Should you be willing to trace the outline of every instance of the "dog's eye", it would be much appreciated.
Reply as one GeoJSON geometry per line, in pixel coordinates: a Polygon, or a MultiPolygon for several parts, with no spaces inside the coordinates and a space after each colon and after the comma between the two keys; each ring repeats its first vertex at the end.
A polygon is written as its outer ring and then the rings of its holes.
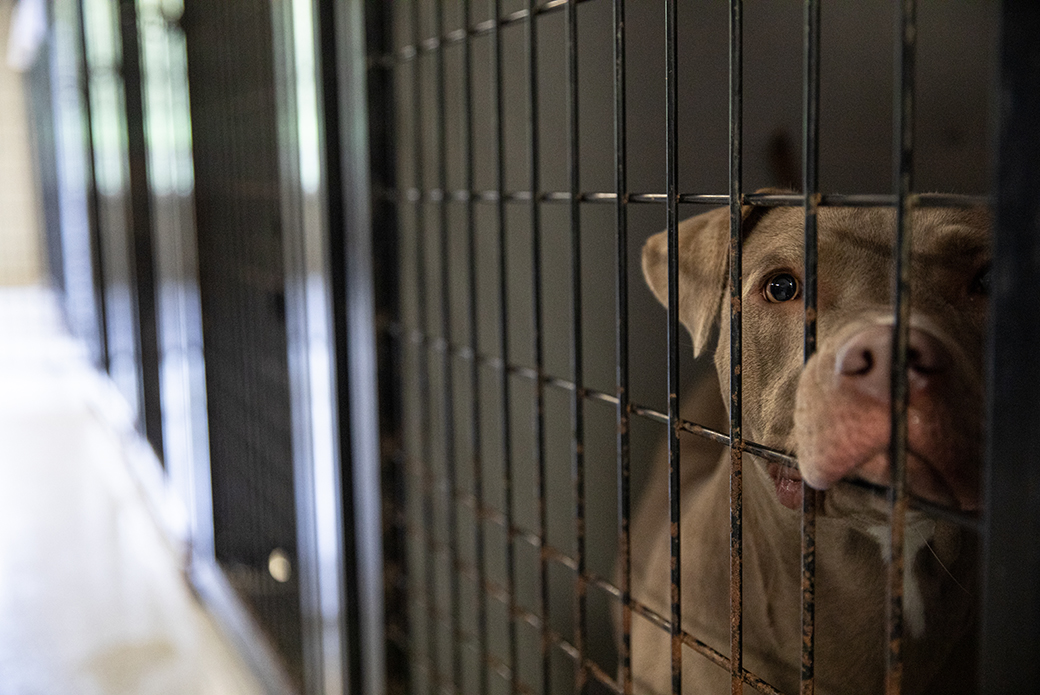
{"type": "Polygon", "coordinates": [[[969,288],[969,292],[974,295],[984,296],[988,296],[990,292],[991,265],[987,263],[976,275],[973,279],[969,288]]]}
{"type": "Polygon", "coordinates": [[[799,294],[799,285],[798,281],[792,274],[784,272],[773,276],[767,283],[764,288],[764,294],[767,300],[774,303],[788,302],[796,298],[799,294]]]}

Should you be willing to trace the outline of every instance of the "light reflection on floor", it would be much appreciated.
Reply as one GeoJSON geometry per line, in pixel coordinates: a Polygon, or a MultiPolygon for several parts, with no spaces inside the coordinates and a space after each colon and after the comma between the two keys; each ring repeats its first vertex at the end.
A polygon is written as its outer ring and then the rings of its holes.
{"type": "Polygon", "coordinates": [[[127,466],[128,447],[120,431],[118,402],[107,383],[88,367],[82,347],[63,334],[51,296],[46,291],[0,288],[0,695],[248,695],[262,689],[193,598],[181,574],[181,554],[176,543],[161,532],[127,466]]]}

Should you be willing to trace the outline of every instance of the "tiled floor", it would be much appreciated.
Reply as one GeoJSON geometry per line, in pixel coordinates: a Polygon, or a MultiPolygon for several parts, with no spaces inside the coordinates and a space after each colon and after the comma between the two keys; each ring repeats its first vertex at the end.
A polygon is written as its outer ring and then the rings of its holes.
{"type": "Polygon", "coordinates": [[[263,691],[193,598],[181,573],[181,553],[157,524],[127,466],[128,449],[125,436],[120,436],[120,410],[106,382],[88,368],[79,345],[63,334],[51,296],[42,290],[0,289],[0,695],[245,695],[263,691]]]}

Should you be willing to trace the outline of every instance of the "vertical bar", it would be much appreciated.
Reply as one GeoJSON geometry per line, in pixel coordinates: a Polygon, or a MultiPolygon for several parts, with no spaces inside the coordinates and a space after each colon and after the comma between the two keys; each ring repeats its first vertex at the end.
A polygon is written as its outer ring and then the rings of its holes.
{"type": "Polygon", "coordinates": [[[903,630],[904,546],[905,518],[909,500],[906,487],[906,461],[908,390],[906,369],[909,338],[910,287],[909,282],[913,157],[914,97],[914,74],[916,42],[916,0],[901,0],[897,17],[896,72],[896,87],[894,117],[894,181],[897,196],[894,298],[895,310],[895,323],[893,331],[893,361],[891,379],[892,398],[890,459],[892,463],[891,512],[891,537],[888,576],[888,638],[886,695],[901,693],[903,664],[902,640],[903,630]]]}
{"type": "Polygon", "coordinates": [[[472,394],[470,414],[473,487],[476,502],[475,517],[475,560],[477,576],[476,597],[477,651],[479,660],[478,693],[489,693],[489,669],[483,665],[488,652],[488,632],[485,556],[484,513],[485,506],[483,480],[482,437],[480,383],[478,328],[478,302],[476,224],[473,193],[475,186],[475,165],[471,36],[469,32],[470,12],[470,0],[461,0],[461,12],[467,35],[462,45],[463,81],[462,118],[464,158],[464,183],[466,192],[466,229],[469,291],[468,320],[470,336],[469,347],[474,358],[469,363],[472,394]]]}
{"type": "Polygon", "coordinates": [[[452,690],[462,687],[462,648],[460,606],[459,555],[457,506],[457,486],[454,407],[454,384],[451,330],[451,311],[450,236],[448,208],[447,136],[444,24],[444,2],[434,2],[433,31],[437,41],[435,56],[437,152],[437,179],[441,194],[438,205],[441,252],[440,267],[441,272],[440,285],[442,337],[448,347],[441,352],[443,424],[446,486],[444,503],[447,516],[448,548],[451,563],[448,570],[449,594],[448,618],[450,625],[452,660],[452,690]]]}
{"type": "MultiPolygon", "coordinates": [[[[344,555],[354,555],[353,586],[347,585],[348,616],[351,620],[348,635],[348,690],[373,695],[386,691],[386,664],[383,529],[379,411],[391,403],[379,404],[377,376],[380,370],[377,357],[374,229],[377,218],[371,198],[373,179],[383,175],[388,162],[374,163],[369,153],[381,143],[370,141],[369,111],[378,101],[387,106],[387,80],[376,72],[368,79],[366,47],[381,43],[383,31],[366,35],[366,20],[380,23],[382,12],[374,11],[367,16],[363,0],[331,3],[336,29],[332,42],[337,46],[338,113],[342,168],[339,178],[343,197],[338,211],[343,217],[343,267],[345,290],[347,380],[349,396],[344,408],[349,419],[349,437],[342,444],[349,447],[350,474],[343,477],[350,492],[343,506],[353,514],[344,522],[354,530],[344,555]],[[356,107],[365,102],[370,108],[356,107]]],[[[390,273],[396,286],[397,274],[383,269],[383,282],[390,273]]]]}
{"type": "MultiPolygon", "coordinates": [[[[804,358],[806,363],[816,350],[817,334],[817,218],[819,200],[818,165],[820,70],[820,0],[806,0],[804,22],[803,131],[803,186],[805,219],[804,236],[804,358]]],[[[800,695],[814,695],[815,615],[816,491],[802,482],[802,530],[801,539],[802,561],[802,610],[801,621],[802,639],[800,695]]]]}
{"type": "Polygon", "coordinates": [[[98,337],[96,354],[92,355],[97,365],[107,373],[110,368],[108,349],[108,337],[105,298],[105,276],[102,261],[103,242],[100,213],[100,198],[95,174],[97,157],[93,134],[96,128],[89,91],[90,82],[86,22],[89,0],[80,0],[78,8],[79,19],[78,23],[79,61],[82,66],[81,93],[80,99],[83,106],[83,122],[86,135],[84,139],[86,154],[84,159],[85,179],[87,183],[86,200],[89,235],[91,269],[93,278],[93,302],[97,308],[98,337]]]}
{"type": "Polygon", "coordinates": [[[743,687],[742,642],[742,396],[741,366],[742,362],[742,249],[741,239],[742,223],[741,206],[742,184],[742,0],[732,0],[730,18],[730,93],[729,98],[730,120],[729,143],[730,165],[729,179],[730,189],[730,349],[730,440],[731,462],[730,493],[730,572],[731,576],[730,597],[730,639],[731,693],[740,695],[743,687]]]}
{"type": "Polygon", "coordinates": [[[631,695],[633,688],[631,666],[631,632],[632,610],[631,602],[630,483],[631,478],[630,455],[630,437],[628,337],[628,240],[627,217],[626,72],[624,0],[613,0],[614,18],[614,99],[616,226],[616,318],[617,430],[619,545],[619,576],[622,599],[622,626],[618,678],[624,695],[631,695]]]}
{"type": "Polygon", "coordinates": [[[549,620],[550,595],[548,577],[548,562],[545,550],[547,539],[547,479],[545,467],[544,400],[544,354],[542,332],[541,226],[540,209],[540,160],[538,67],[537,0],[527,0],[528,114],[531,236],[532,288],[532,338],[536,374],[533,431],[535,445],[534,458],[537,482],[539,543],[539,569],[542,675],[542,693],[551,693],[550,655],[551,639],[549,620]]]}
{"type": "MultiPolygon", "coordinates": [[[[315,0],[313,4],[314,37],[316,42],[310,53],[315,62],[315,91],[322,96],[315,115],[324,122],[320,152],[324,160],[326,230],[328,289],[333,366],[335,377],[335,434],[340,454],[334,464],[338,470],[340,490],[335,493],[339,501],[339,551],[336,558],[339,571],[342,689],[348,692],[361,692],[361,646],[363,642],[359,609],[360,576],[356,538],[363,538],[364,527],[356,520],[354,500],[355,486],[351,476],[353,457],[350,445],[351,424],[348,401],[351,396],[350,369],[350,340],[347,319],[349,312],[345,267],[348,225],[343,202],[349,194],[344,188],[344,174],[348,169],[349,146],[345,146],[342,136],[341,90],[337,81],[339,70],[352,71],[353,67],[342,59],[337,36],[340,29],[334,4],[325,0],[315,0]]],[[[363,441],[372,433],[359,430],[357,436],[363,441]]],[[[370,334],[357,336],[363,348],[370,334]]],[[[367,176],[361,176],[358,186],[367,186],[367,176]]],[[[324,554],[330,561],[333,555],[324,554]]],[[[367,465],[359,460],[359,467],[367,465]]],[[[351,80],[349,73],[343,79],[351,80]]]]}
{"type": "Polygon", "coordinates": [[[668,289],[667,319],[668,325],[668,398],[669,434],[668,445],[669,467],[669,497],[671,574],[671,666],[673,695],[681,695],[682,687],[681,537],[680,530],[680,447],[679,430],[681,422],[679,408],[679,316],[678,260],[679,254],[678,215],[678,99],[677,58],[678,33],[677,24],[678,0],[667,0],[665,22],[666,64],[665,73],[666,99],[666,153],[668,289]]]}
{"type": "Polygon", "coordinates": [[[136,4],[134,0],[118,0],[122,63],[122,81],[126,114],[127,157],[130,230],[133,240],[131,251],[132,277],[139,347],[141,404],[140,413],[145,434],[158,456],[162,458],[163,446],[160,389],[160,362],[156,305],[156,286],[152,234],[152,211],[146,166],[147,150],[136,4]]]}
{"type": "Polygon", "coordinates": [[[325,110],[317,58],[321,53],[319,26],[313,0],[297,0],[272,6],[274,35],[279,130],[286,320],[297,531],[300,598],[302,617],[304,685],[307,692],[343,692],[349,674],[346,635],[343,508],[339,431],[337,355],[328,198],[327,141],[321,115],[331,115],[325,110]]]}
{"type": "MultiPolygon", "coordinates": [[[[422,467],[423,485],[423,519],[427,538],[431,539],[435,528],[435,506],[433,496],[432,466],[428,458],[432,453],[429,370],[429,354],[430,346],[427,303],[427,274],[425,253],[426,231],[424,203],[425,195],[423,138],[422,75],[420,12],[420,0],[413,0],[411,8],[412,40],[417,55],[413,64],[412,85],[414,174],[414,187],[419,193],[415,205],[417,300],[416,319],[422,339],[419,345],[417,371],[417,398],[420,410],[421,450],[416,457],[422,467]]],[[[427,652],[426,652],[430,692],[435,692],[441,680],[437,634],[437,613],[436,548],[429,542],[425,556],[427,652]]]]}
{"type": "Polygon", "coordinates": [[[571,250],[572,310],[572,368],[575,387],[572,394],[572,414],[573,428],[572,447],[577,571],[575,597],[575,645],[578,655],[575,685],[575,692],[580,694],[584,691],[588,675],[585,663],[585,646],[587,629],[586,576],[584,431],[584,411],[582,313],[582,280],[580,210],[580,152],[577,0],[569,0],[565,9],[568,82],[569,152],[571,250]]]}
{"type": "Polygon", "coordinates": [[[1007,0],[1003,3],[999,100],[999,130],[993,277],[991,303],[991,336],[988,358],[989,419],[984,516],[984,579],[979,692],[989,694],[1032,691],[1040,677],[1040,660],[1036,660],[1036,646],[1040,641],[1040,545],[1035,542],[1040,533],[1040,468],[1027,438],[1040,427],[1040,404],[1035,387],[1040,381],[1040,363],[1035,358],[1036,345],[1040,343],[1040,298],[1035,290],[1036,277],[1040,277],[1040,132],[1036,118],[1040,105],[1040,6],[1030,0],[1007,0]]]}
{"type": "Polygon", "coordinates": [[[507,583],[509,618],[508,641],[511,687],[510,691],[515,694],[520,692],[516,589],[515,534],[515,520],[513,490],[513,465],[511,451],[511,417],[509,371],[508,263],[505,200],[505,165],[504,98],[502,45],[501,0],[490,0],[491,17],[493,21],[492,42],[495,150],[496,206],[499,252],[499,337],[502,360],[502,368],[499,375],[502,401],[502,448],[506,531],[508,535],[506,550],[507,583]]]}

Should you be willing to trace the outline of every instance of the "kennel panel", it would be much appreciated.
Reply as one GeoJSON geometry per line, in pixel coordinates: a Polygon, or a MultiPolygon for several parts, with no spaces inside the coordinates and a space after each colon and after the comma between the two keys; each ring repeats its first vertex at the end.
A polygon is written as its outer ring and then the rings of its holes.
{"type": "MultiPolygon", "coordinates": [[[[671,232],[671,308],[676,305],[677,222],[714,206],[729,205],[733,249],[729,274],[735,297],[741,296],[741,206],[784,206],[804,208],[808,268],[815,267],[815,214],[824,206],[965,206],[984,202],[977,179],[929,170],[927,184],[953,193],[927,195],[905,177],[919,159],[932,161],[934,144],[892,149],[893,121],[916,96],[912,68],[918,34],[900,29],[885,3],[829,5],[664,4],[666,8],[588,0],[526,4],[462,3],[453,16],[470,17],[466,30],[455,29],[444,7],[429,1],[397,6],[393,48],[376,48],[369,59],[396,82],[396,178],[385,193],[403,221],[401,316],[385,332],[407,354],[402,389],[407,408],[402,455],[410,461],[410,484],[393,517],[408,519],[409,561],[394,566],[410,577],[414,670],[423,674],[418,689],[452,689],[475,662],[482,690],[506,686],[514,692],[623,691],[632,685],[625,635],[611,648],[589,621],[610,627],[611,617],[589,609],[591,594],[610,596],[623,620],[649,620],[669,636],[676,656],[673,688],[680,689],[683,660],[705,658],[731,672],[732,689],[777,690],[742,665],[740,492],[742,468],[764,460],[796,465],[792,455],[742,437],[741,414],[762,394],[740,392],[741,321],[732,315],[729,425],[706,427],[683,416],[680,395],[712,368],[708,359],[694,360],[673,309],[666,323],[640,277],[639,254],[643,239],[664,228],[671,232]],[[679,520],[679,453],[707,441],[731,447],[733,510],[731,614],[734,626],[728,645],[709,645],[681,628],[681,606],[661,615],[631,597],[628,523],[660,443],[671,440],[671,492],[663,494],[676,527],[679,520]],[[868,64],[867,109],[842,102],[868,64]],[[835,140],[841,132],[864,132],[885,145],[867,150],[835,140]],[[590,510],[602,494],[617,498],[609,530],[590,510]],[[616,544],[619,576],[606,560],[591,568],[591,548],[616,544]],[[589,425],[591,409],[604,406],[615,411],[614,429],[589,425]],[[479,602],[465,618],[453,614],[463,594],[479,602]],[[590,491],[608,458],[610,485],[590,491]],[[895,37],[908,37],[898,62],[891,59],[895,37]],[[464,590],[450,572],[461,565],[469,572],[464,590]],[[796,188],[793,192],[753,193],[762,185],[796,188]],[[460,495],[472,510],[452,516],[460,495]],[[605,119],[613,124],[613,143],[604,142],[605,119]],[[478,528],[459,533],[472,511],[478,528]],[[467,249],[458,247],[459,228],[466,228],[467,249]],[[839,37],[850,30],[855,36],[846,47],[839,37]]],[[[814,495],[804,495],[803,625],[791,649],[803,644],[801,689],[813,692],[814,495]]],[[[934,51],[943,29],[927,40],[917,71],[942,82],[934,51]]],[[[813,355],[815,283],[810,269],[804,354],[813,355]]],[[[900,567],[891,563],[892,636],[899,635],[900,567]]],[[[945,115],[970,125],[985,87],[973,81],[968,114],[945,115]]],[[[932,111],[915,125],[930,138],[943,129],[932,111]]],[[[905,333],[907,297],[904,283],[894,324],[905,333]]],[[[900,508],[912,503],[899,491],[894,526],[898,550],[900,508]]],[[[898,682],[901,656],[893,651],[890,679],[898,682]]],[[[681,538],[673,539],[675,566],[681,567],[681,538]]],[[[971,518],[929,508],[972,527],[971,518]]],[[[897,409],[892,418],[898,432],[906,418],[897,409]]],[[[897,436],[894,459],[906,453],[897,436]]]]}
{"type": "Polygon", "coordinates": [[[271,10],[264,2],[245,2],[187,5],[182,25],[186,34],[194,158],[195,200],[212,487],[215,559],[278,650],[297,686],[302,688],[303,661],[293,464],[283,248],[271,10]],[[268,569],[273,554],[286,558],[292,571],[277,578],[268,569]]]}

